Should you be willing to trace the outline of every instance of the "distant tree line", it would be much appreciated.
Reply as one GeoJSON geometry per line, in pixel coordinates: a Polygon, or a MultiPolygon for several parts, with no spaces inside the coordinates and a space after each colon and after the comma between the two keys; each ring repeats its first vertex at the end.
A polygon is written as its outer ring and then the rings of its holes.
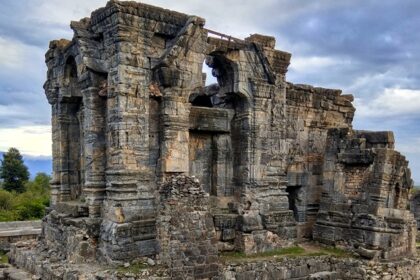
{"type": "Polygon", "coordinates": [[[0,179],[2,180],[0,186],[0,221],[32,220],[42,218],[45,214],[45,207],[49,205],[49,186],[50,176],[44,173],[38,173],[33,180],[29,180],[30,174],[18,149],[14,148],[10,148],[8,152],[4,153],[0,168],[0,179]]]}

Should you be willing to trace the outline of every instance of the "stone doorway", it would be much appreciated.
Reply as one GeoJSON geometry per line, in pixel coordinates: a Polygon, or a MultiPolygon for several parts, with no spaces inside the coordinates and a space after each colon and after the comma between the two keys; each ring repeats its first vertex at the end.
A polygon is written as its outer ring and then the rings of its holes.
{"type": "Polygon", "coordinates": [[[288,186],[286,189],[289,205],[289,210],[293,210],[293,215],[296,221],[300,223],[303,218],[304,217],[300,217],[299,213],[299,209],[302,205],[302,200],[300,196],[302,190],[302,186],[288,186]]]}
{"type": "Polygon", "coordinates": [[[189,149],[190,164],[189,165],[189,173],[194,176],[199,180],[202,185],[204,190],[211,195],[216,195],[213,177],[213,167],[214,163],[213,146],[212,134],[203,132],[190,132],[189,149]]]}

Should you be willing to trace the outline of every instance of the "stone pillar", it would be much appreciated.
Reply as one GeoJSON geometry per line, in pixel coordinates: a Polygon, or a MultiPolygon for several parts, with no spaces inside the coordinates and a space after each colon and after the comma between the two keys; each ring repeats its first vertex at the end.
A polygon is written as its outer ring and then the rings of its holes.
{"type": "Polygon", "coordinates": [[[286,191],[285,160],[284,114],[285,100],[285,92],[281,82],[274,85],[263,79],[252,79],[252,88],[251,116],[248,134],[251,134],[249,152],[250,156],[249,163],[250,182],[249,186],[242,195],[244,213],[241,217],[241,232],[235,242],[237,249],[242,250],[246,253],[252,253],[290,245],[296,236],[296,223],[293,217],[293,213],[290,209],[286,191]],[[261,237],[264,241],[264,246],[258,246],[253,242],[261,237]],[[254,245],[249,247],[245,246],[247,242],[254,245]]]}
{"type": "Polygon", "coordinates": [[[95,87],[90,87],[82,91],[85,111],[84,130],[84,142],[83,140],[85,158],[84,163],[84,173],[85,171],[83,194],[88,204],[89,210],[89,216],[94,217],[100,216],[102,203],[106,195],[105,190],[106,144],[105,136],[106,122],[106,99],[98,95],[99,89],[95,87]]]}
{"type": "MultiPolygon", "coordinates": [[[[241,195],[245,189],[245,185],[248,185],[250,183],[251,175],[251,171],[252,145],[252,141],[251,139],[253,136],[250,130],[252,118],[252,113],[250,108],[240,111],[235,111],[235,115],[232,121],[232,130],[231,134],[232,139],[233,159],[233,181],[235,190],[234,191],[234,195],[241,195]]],[[[243,100],[244,103],[248,101],[243,100]]]]}
{"type": "Polygon", "coordinates": [[[54,207],[60,198],[60,188],[61,184],[60,175],[61,170],[59,156],[60,158],[59,131],[59,123],[58,121],[57,110],[58,105],[56,101],[52,106],[52,116],[51,120],[52,126],[52,177],[50,182],[51,206],[54,207]]]}
{"type": "Polygon", "coordinates": [[[219,134],[213,136],[214,149],[214,153],[213,157],[215,166],[214,168],[215,174],[213,174],[214,185],[216,189],[212,191],[219,197],[228,196],[232,196],[234,189],[232,185],[232,181],[233,165],[231,161],[232,157],[231,138],[229,134],[219,134]]]}
{"type": "Polygon", "coordinates": [[[176,91],[170,89],[165,92],[163,102],[161,115],[162,129],[163,134],[162,141],[162,149],[161,153],[162,163],[162,170],[163,174],[178,173],[183,173],[188,174],[189,170],[189,158],[188,154],[189,132],[189,116],[190,106],[185,97],[178,95],[176,91]]]}
{"type": "Polygon", "coordinates": [[[144,255],[153,255],[156,249],[155,230],[155,202],[154,192],[155,188],[149,163],[149,93],[146,80],[148,71],[141,68],[135,68],[125,65],[120,65],[109,72],[108,77],[107,117],[106,134],[107,140],[106,191],[107,197],[104,203],[104,219],[101,230],[102,252],[107,261],[118,261],[135,258],[144,255]]]}
{"type": "Polygon", "coordinates": [[[59,103],[57,113],[57,130],[56,134],[58,139],[57,144],[58,155],[57,159],[58,163],[58,175],[60,184],[60,188],[58,192],[57,198],[57,202],[62,202],[70,200],[70,193],[69,170],[68,154],[69,148],[69,140],[68,129],[71,121],[68,112],[66,103],[59,103]]]}

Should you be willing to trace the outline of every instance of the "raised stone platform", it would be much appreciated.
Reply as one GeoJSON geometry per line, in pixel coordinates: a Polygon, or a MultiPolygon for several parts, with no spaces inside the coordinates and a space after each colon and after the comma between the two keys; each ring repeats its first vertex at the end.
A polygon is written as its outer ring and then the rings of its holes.
{"type": "MultiPolygon", "coordinates": [[[[19,250],[12,249],[11,258],[17,267],[31,268],[32,275],[22,270],[0,268],[0,280],[22,280],[26,278],[8,278],[3,275],[11,272],[15,275],[31,275],[32,279],[57,280],[72,280],[76,279],[95,280],[118,280],[151,279],[158,280],[181,279],[243,280],[265,279],[270,280],[399,280],[415,280],[420,279],[420,259],[410,259],[402,258],[397,261],[389,262],[379,262],[350,257],[318,256],[298,256],[290,257],[278,256],[255,258],[244,258],[224,260],[219,263],[218,273],[214,275],[204,275],[209,271],[205,269],[197,270],[202,275],[196,274],[194,277],[194,270],[175,273],[164,264],[150,260],[142,259],[120,267],[110,266],[103,266],[92,264],[77,264],[55,260],[48,258],[47,252],[37,257],[30,253],[35,244],[21,243],[19,250]]],[[[191,249],[193,254],[194,248],[185,247],[184,250],[191,249]]]]}
{"type": "Polygon", "coordinates": [[[3,222],[0,223],[0,250],[4,251],[8,251],[10,248],[10,244],[15,242],[20,241],[37,238],[41,231],[41,221],[37,220],[38,221],[25,221],[3,222]]]}

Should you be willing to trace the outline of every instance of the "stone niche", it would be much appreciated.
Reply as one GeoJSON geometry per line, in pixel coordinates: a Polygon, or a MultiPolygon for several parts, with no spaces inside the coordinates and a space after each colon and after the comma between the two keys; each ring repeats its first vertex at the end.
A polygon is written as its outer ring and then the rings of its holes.
{"type": "Polygon", "coordinates": [[[201,226],[210,235],[199,242],[216,246],[219,251],[240,251],[250,254],[288,246],[303,238],[313,238],[322,242],[338,244],[345,242],[363,252],[379,252],[380,257],[390,258],[413,252],[415,235],[413,217],[405,208],[412,185],[406,159],[393,149],[393,140],[390,133],[375,133],[352,130],[352,121],[354,114],[353,97],[336,90],[286,83],[286,74],[291,54],[275,49],[274,37],[254,34],[243,40],[206,29],[204,19],[140,3],[109,1],[106,6],[93,12],[90,17],[70,23],[74,33],[73,40],[53,40],[46,55],[47,80],[44,86],[47,98],[52,107],[53,173],[51,184],[52,203],[50,212],[44,220],[39,250],[58,252],[56,257],[62,260],[109,263],[122,262],[144,256],[160,259],[170,267],[188,267],[190,275],[212,275],[219,270],[214,257],[202,262],[203,252],[188,252],[209,271],[194,270],[189,264],[170,263],[167,257],[168,245],[185,254],[186,249],[161,238],[176,233],[176,218],[171,211],[184,215],[186,223],[180,231],[201,226]],[[174,179],[199,184],[199,198],[185,191],[178,200],[162,199],[162,186],[169,186],[174,179]],[[204,63],[209,66],[218,83],[205,85],[204,63]],[[205,219],[194,227],[197,217],[205,219]]]}

